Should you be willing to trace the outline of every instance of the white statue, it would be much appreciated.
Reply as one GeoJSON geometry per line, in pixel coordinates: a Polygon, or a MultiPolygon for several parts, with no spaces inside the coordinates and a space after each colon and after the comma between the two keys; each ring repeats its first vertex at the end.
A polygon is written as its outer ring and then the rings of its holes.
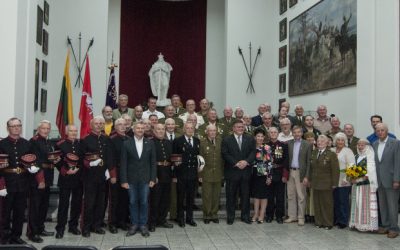
{"type": "Polygon", "coordinates": [[[154,96],[157,96],[157,106],[166,106],[171,104],[170,99],[167,99],[167,95],[169,87],[170,78],[172,67],[169,63],[164,60],[164,56],[160,53],[158,56],[158,60],[153,64],[149,72],[150,82],[152,92],[154,96]]]}

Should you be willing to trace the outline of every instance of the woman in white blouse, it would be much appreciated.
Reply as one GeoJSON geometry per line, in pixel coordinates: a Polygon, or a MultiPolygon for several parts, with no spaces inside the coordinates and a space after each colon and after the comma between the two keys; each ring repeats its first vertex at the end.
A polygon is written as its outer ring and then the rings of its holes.
{"type": "Polygon", "coordinates": [[[337,146],[331,149],[331,150],[336,153],[338,158],[340,170],[339,182],[337,186],[334,190],[334,223],[341,229],[346,228],[349,222],[349,214],[350,208],[349,199],[351,188],[351,182],[346,178],[346,174],[342,170],[346,169],[347,166],[355,164],[355,158],[354,154],[351,149],[347,147],[347,138],[345,134],[340,132],[335,135],[333,144],[337,146]]]}

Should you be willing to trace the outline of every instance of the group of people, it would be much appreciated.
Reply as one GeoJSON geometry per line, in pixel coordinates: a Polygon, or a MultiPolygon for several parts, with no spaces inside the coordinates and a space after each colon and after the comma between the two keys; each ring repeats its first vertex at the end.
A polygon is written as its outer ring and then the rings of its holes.
{"type": "Polygon", "coordinates": [[[317,107],[317,117],[305,115],[302,105],[296,105],[293,116],[289,114],[291,105],[287,102],[283,103],[277,114],[272,114],[270,104],[261,104],[258,108],[258,115],[251,117],[240,108],[225,107],[221,119],[206,98],[200,101],[200,111],[196,112],[195,100],[187,100],[184,109],[178,94],[171,97],[172,104],[164,108],[164,112],[158,111],[155,98],[149,97],[146,111],[139,105],[134,108],[128,108],[128,95],[119,95],[117,110],[107,106],[102,109],[102,114],[93,118],[91,122],[91,133],[79,140],[77,127],[71,123],[65,127],[66,138],[62,138],[56,143],[48,138],[52,124],[46,120],[40,121],[36,133],[29,141],[21,137],[22,123],[17,117],[7,120],[8,137],[0,140],[0,195],[1,215],[0,224],[1,244],[25,244],[21,237],[26,208],[28,207],[27,237],[32,241],[40,244],[47,235],[62,239],[68,223],[68,232],[90,238],[90,233],[105,234],[104,219],[106,215],[109,233],[117,233],[119,229],[126,230],[128,237],[139,232],[146,238],[159,227],[170,228],[175,226],[166,219],[174,220],[181,227],[198,225],[193,218],[194,200],[201,185],[202,208],[204,224],[219,223],[218,216],[221,186],[225,185],[226,195],[227,225],[234,224],[236,207],[240,204],[241,220],[247,224],[268,222],[289,223],[297,222],[300,227],[309,222],[328,230],[335,226],[342,229],[348,227],[363,231],[369,231],[385,234],[390,238],[397,238],[399,229],[397,224],[400,174],[400,145],[378,114],[371,117],[373,133],[365,139],[355,138],[353,125],[345,124],[342,128],[338,117],[329,117],[325,105],[317,107]],[[44,229],[49,204],[50,188],[53,184],[54,169],[58,170],[59,203],[55,233],[44,229]],[[361,178],[349,178],[346,174],[347,167],[354,165],[365,171],[361,178]],[[251,197],[254,208],[251,215],[251,197]]]}

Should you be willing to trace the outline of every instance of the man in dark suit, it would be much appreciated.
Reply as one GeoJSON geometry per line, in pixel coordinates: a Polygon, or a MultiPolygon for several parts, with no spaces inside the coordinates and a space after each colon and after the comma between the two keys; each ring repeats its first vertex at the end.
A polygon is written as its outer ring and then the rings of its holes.
{"type": "Polygon", "coordinates": [[[196,222],[193,219],[193,208],[196,186],[198,178],[197,173],[197,169],[198,165],[197,156],[200,150],[200,140],[194,136],[195,126],[191,121],[184,124],[184,135],[175,139],[173,143],[173,153],[182,156],[182,162],[175,162],[175,171],[177,179],[177,219],[180,227],[185,227],[184,214],[184,201],[186,198],[186,223],[192,226],[197,226],[196,222]]]}
{"type": "Polygon", "coordinates": [[[149,232],[147,227],[148,211],[148,203],[149,187],[151,188],[155,185],[157,172],[156,165],[156,153],[153,141],[144,137],[144,126],[143,122],[138,122],[134,127],[134,137],[125,141],[122,147],[121,152],[120,181],[122,187],[128,190],[130,208],[131,226],[127,234],[127,236],[135,235],[138,230],[140,230],[143,237],[149,237],[149,232]]]}
{"type": "Polygon", "coordinates": [[[248,115],[244,115],[242,119],[244,123],[245,128],[244,129],[244,133],[249,134],[247,135],[253,136],[253,132],[255,128],[255,127],[251,125],[251,117],[248,115]]]}
{"type": "Polygon", "coordinates": [[[298,126],[302,127],[304,123],[305,118],[304,113],[304,109],[301,105],[297,104],[296,106],[295,104],[295,116],[292,116],[291,123],[292,121],[292,126],[298,126]]]}
{"type": "Polygon", "coordinates": [[[263,114],[267,112],[271,112],[271,106],[268,104],[260,104],[258,108],[258,110],[259,114],[253,117],[252,116],[252,120],[251,125],[255,127],[257,127],[263,124],[263,122],[262,118],[263,114]]]}
{"type": "Polygon", "coordinates": [[[354,155],[358,154],[357,153],[357,144],[359,140],[359,138],[355,136],[354,135],[354,126],[351,124],[345,124],[343,128],[343,129],[348,141],[347,142],[348,147],[353,151],[354,155]]]}
{"type": "Polygon", "coordinates": [[[297,221],[299,226],[303,226],[304,224],[305,209],[306,199],[306,189],[302,182],[306,174],[306,172],[309,167],[311,156],[311,145],[307,141],[302,139],[302,128],[299,126],[293,126],[292,132],[294,139],[288,142],[289,164],[289,178],[287,183],[288,205],[288,214],[289,218],[285,220],[285,223],[289,223],[297,221]]]}
{"type": "Polygon", "coordinates": [[[240,187],[240,196],[242,208],[241,209],[241,220],[249,224],[251,223],[250,216],[249,187],[249,181],[251,177],[251,165],[255,159],[256,147],[254,137],[244,134],[244,125],[242,121],[238,120],[233,124],[233,134],[228,136],[223,139],[221,153],[226,163],[225,166],[226,191],[227,203],[227,222],[229,225],[233,224],[235,215],[235,208],[237,192],[240,187]]]}
{"type": "Polygon", "coordinates": [[[400,174],[400,145],[398,140],[391,138],[388,134],[388,128],[386,124],[382,123],[378,123],[375,127],[375,131],[379,139],[373,144],[373,146],[375,153],[375,158],[378,181],[379,208],[382,222],[382,227],[379,228],[378,233],[383,234],[387,234],[387,238],[395,238],[399,235],[398,218],[398,209],[400,174]]]}

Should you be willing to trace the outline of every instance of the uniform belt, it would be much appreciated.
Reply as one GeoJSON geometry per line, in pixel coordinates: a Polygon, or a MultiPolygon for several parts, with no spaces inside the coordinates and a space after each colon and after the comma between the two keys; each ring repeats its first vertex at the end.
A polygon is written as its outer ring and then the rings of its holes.
{"type": "Polygon", "coordinates": [[[295,171],[300,169],[298,168],[294,168],[290,167],[290,170],[294,170],[295,171]]]}
{"type": "Polygon", "coordinates": [[[54,169],[54,164],[43,163],[42,165],[41,163],[41,167],[44,169],[54,169]]]}
{"type": "Polygon", "coordinates": [[[19,167],[10,167],[12,168],[7,168],[3,169],[4,174],[5,173],[20,174],[27,172],[27,170],[23,168],[19,167]]]}
{"type": "Polygon", "coordinates": [[[161,162],[157,162],[157,166],[160,166],[167,167],[171,166],[171,162],[167,161],[163,161],[161,162]]]}

